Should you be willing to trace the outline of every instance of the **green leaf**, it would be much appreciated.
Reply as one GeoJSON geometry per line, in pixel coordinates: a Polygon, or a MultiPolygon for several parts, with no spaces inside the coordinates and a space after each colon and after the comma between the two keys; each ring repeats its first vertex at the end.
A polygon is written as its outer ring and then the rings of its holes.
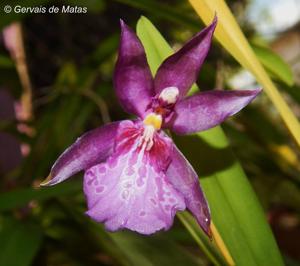
{"type": "Polygon", "coordinates": [[[118,47],[119,35],[117,34],[112,34],[112,35],[105,39],[101,41],[101,43],[97,46],[95,50],[91,55],[89,59],[90,59],[91,63],[93,63],[96,68],[99,65],[110,56],[115,53],[115,52],[118,47]]]}
{"type": "Polygon", "coordinates": [[[0,211],[5,211],[14,208],[21,207],[25,205],[32,200],[37,200],[42,201],[50,198],[73,193],[77,192],[81,190],[81,182],[71,181],[73,182],[66,182],[58,185],[54,187],[42,188],[32,188],[16,189],[10,192],[2,193],[0,196],[0,211]]]}
{"type": "Polygon", "coordinates": [[[181,9],[176,6],[171,6],[173,5],[163,3],[163,1],[136,0],[116,0],[114,1],[129,5],[135,8],[151,13],[151,15],[156,16],[167,19],[175,23],[197,30],[200,28],[201,24],[200,22],[196,20],[193,16],[190,16],[188,12],[182,12],[182,9],[181,9]]]}
{"type": "MultiPolygon", "coordinates": [[[[211,130],[187,137],[176,137],[176,142],[179,147],[184,153],[200,175],[203,188],[208,199],[212,214],[212,218],[236,265],[242,266],[255,265],[283,265],[279,251],[269,226],[266,221],[264,213],[241,167],[231,151],[227,139],[225,135],[220,127],[216,127],[211,130]]],[[[166,56],[170,54],[171,48],[167,47],[167,43],[151,23],[150,21],[143,17],[139,21],[137,27],[137,33],[139,37],[144,45],[152,72],[155,73],[158,67],[166,56]]],[[[206,244],[205,239],[202,244],[206,244]]]]}
{"type": "Polygon", "coordinates": [[[111,234],[109,235],[115,243],[119,248],[127,257],[129,261],[129,265],[134,265],[138,266],[141,265],[145,266],[158,265],[170,266],[177,265],[201,265],[194,256],[190,255],[176,244],[167,238],[159,234],[151,236],[144,237],[138,236],[132,232],[124,231],[111,234]]]}
{"type": "Polygon", "coordinates": [[[14,67],[14,63],[13,62],[9,57],[4,55],[0,55],[0,67],[3,68],[12,68],[14,67]]]}
{"type": "Polygon", "coordinates": [[[9,218],[2,218],[0,221],[0,265],[11,266],[25,266],[30,265],[41,244],[42,240],[42,230],[36,226],[31,224],[22,222],[9,218]]]}
{"type": "Polygon", "coordinates": [[[294,83],[293,74],[290,67],[289,66],[281,57],[270,49],[269,48],[256,45],[252,44],[252,48],[258,58],[261,62],[266,68],[268,70],[276,77],[285,83],[289,86],[292,86],[294,83]]]}
{"type": "MultiPolygon", "coordinates": [[[[118,265],[139,266],[141,265],[146,266],[161,265],[165,266],[182,265],[190,266],[203,265],[207,265],[207,261],[203,258],[187,251],[183,246],[186,242],[181,237],[181,245],[178,245],[176,241],[174,241],[174,235],[172,231],[157,233],[152,235],[144,236],[131,231],[125,230],[111,233],[106,231],[103,225],[88,220],[83,226],[88,229],[90,234],[94,237],[102,248],[119,262],[118,265]]],[[[83,215],[77,210],[72,209],[72,214],[74,214],[79,218],[83,215]]]]}
{"type": "Polygon", "coordinates": [[[189,212],[185,211],[181,213],[177,213],[177,216],[197,243],[199,246],[204,252],[208,257],[209,260],[216,266],[222,265],[226,265],[225,259],[222,256],[219,251],[214,244],[214,242],[209,239],[202,230],[199,230],[199,225],[194,218],[189,212]]]}

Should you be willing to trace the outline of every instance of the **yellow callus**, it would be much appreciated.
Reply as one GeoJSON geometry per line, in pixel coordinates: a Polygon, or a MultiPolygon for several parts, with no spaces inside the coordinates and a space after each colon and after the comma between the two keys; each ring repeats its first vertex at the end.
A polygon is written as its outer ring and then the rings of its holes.
{"type": "Polygon", "coordinates": [[[162,116],[154,113],[151,113],[147,115],[143,122],[145,126],[146,125],[150,125],[152,126],[157,130],[159,130],[161,128],[162,124],[162,116]]]}

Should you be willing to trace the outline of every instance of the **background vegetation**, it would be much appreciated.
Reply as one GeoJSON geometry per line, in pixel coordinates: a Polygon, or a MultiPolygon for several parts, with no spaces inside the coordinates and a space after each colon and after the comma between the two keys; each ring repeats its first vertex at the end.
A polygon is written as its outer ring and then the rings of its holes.
{"type": "MultiPolygon", "coordinates": [[[[172,51],[149,21],[143,15],[150,19],[174,50],[204,26],[188,1],[119,0],[113,1],[96,0],[80,1],[67,0],[61,1],[33,0],[21,2],[23,6],[48,6],[76,5],[87,6],[87,14],[4,14],[3,7],[7,4],[14,6],[21,3],[16,0],[1,4],[1,31],[12,22],[19,21],[22,28],[22,42],[25,52],[18,56],[8,49],[3,34],[0,46],[0,175],[0,265],[10,266],[37,265],[225,265],[228,261],[214,242],[210,242],[199,230],[188,214],[181,214],[171,230],[147,237],[126,231],[111,234],[105,231],[102,226],[89,220],[84,214],[86,208],[82,190],[82,173],[59,186],[43,189],[38,188],[39,183],[46,177],[57,156],[81,134],[106,122],[127,118],[118,103],[112,87],[112,76],[119,39],[119,18],[123,18],[134,29],[138,21],[137,31],[145,46],[152,71],[172,51]]],[[[282,265],[272,237],[265,220],[269,223],[286,265],[299,265],[300,225],[299,217],[300,209],[299,148],[282,121],[279,111],[263,93],[258,99],[239,114],[222,125],[225,136],[220,128],[189,137],[173,137],[197,170],[212,208],[213,218],[220,234],[237,265],[282,265]]],[[[258,57],[296,116],[300,115],[300,96],[299,77],[292,73],[290,66],[270,49],[275,42],[294,29],[287,29],[271,39],[258,34],[246,15],[250,1],[226,1],[258,57]]],[[[240,65],[218,42],[214,42],[211,50],[199,76],[198,85],[201,90],[238,88],[232,80],[244,81],[240,65]]],[[[254,81],[246,85],[253,87],[259,86],[254,81]]]]}

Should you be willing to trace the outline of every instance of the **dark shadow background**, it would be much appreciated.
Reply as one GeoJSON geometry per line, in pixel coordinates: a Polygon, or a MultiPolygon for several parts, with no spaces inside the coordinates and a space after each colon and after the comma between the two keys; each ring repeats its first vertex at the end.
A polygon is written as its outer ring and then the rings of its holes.
{"type": "MultiPolygon", "coordinates": [[[[116,234],[112,236],[86,218],[84,198],[81,191],[81,174],[62,184],[46,190],[37,189],[39,183],[47,176],[52,165],[59,154],[84,132],[101,125],[108,120],[114,121],[130,117],[119,106],[112,87],[112,76],[119,39],[119,18],[124,19],[133,29],[141,15],[147,16],[175,49],[204,26],[186,1],[120,0],[116,1],[100,0],[79,1],[67,0],[62,1],[32,0],[28,1],[2,1],[0,23],[1,31],[13,22],[19,21],[22,29],[27,68],[32,87],[32,118],[23,118],[26,109],[21,100],[25,92],[16,63],[5,46],[3,33],[0,40],[0,229],[0,261],[12,266],[35,265],[134,265],[147,265],[149,257],[152,265],[212,265],[204,255],[200,254],[195,243],[177,220],[171,231],[142,239],[133,233],[116,234]],[[68,5],[87,7],[88,12],[84,14],[26,14],[4,13],[3,8],[8,4],[13,7],[17,5],[44,7],[68,5]]],[[[262,98],[223,125],[231,145],[221,149],[214,148],[202,139],[194,136],[185,137],[173,136],[178,145],[201,176],[207,176],[232,165],[237,157],[245,170],[263,206],[287,265],[299,265],[300,258],[298,252],[300,233],[299,153],[275,111],[266,98],[262,98]],[[288,146],[294,154],[280,152],[278,147],[288,146]]],[[[215,41],[199,76],[198,83],[201,90],[229,88],[227,80],[241,68],[215,41]]],[[[238,20],[249,40],[259,35],[247,19],[247,7],[252,1],[227,1],[238,20]]],[[[274,77],[291,107],[299,114],[300,92],[299,84],[288,86],[274,77]]],[[[284,34],[293,31],[292,27],[276,36],[277,40],[284,34]]],[[[271,46],[273,40],[266,43],[271,46]]]]}

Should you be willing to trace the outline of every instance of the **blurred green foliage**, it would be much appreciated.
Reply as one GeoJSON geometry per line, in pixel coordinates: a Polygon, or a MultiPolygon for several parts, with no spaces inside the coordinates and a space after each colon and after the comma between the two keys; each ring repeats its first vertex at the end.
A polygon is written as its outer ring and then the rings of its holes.
{"type": "MultiPolygon", "coordinates": [[[[0,28],[15,20],[21,20],[23,27],[27,61],[34,90],[33,104],[34,110],[34,119],[25,123],[35,130],[34,137],[18,132],[16,127],[17,121],[1,121],[1,130],[14,135],[20,142],[30,144],[30,154],[24,158],[21,165],[9,172],[1,172],[0,191],[0,265],[22,266],[27,265],[212,265],[207,256],[198,249],[197,244],[177,219],[171,231],[161,232],[148,238],[131,232],[108,233],[99,225],[89,220],[84,214],[86,208],[81,188],[81,174],[53,188],[43,189],[37,188],[37,184],[47,176],[51,166],[59,154],[84,132],[101,125],[108,119],[117,120],[127,117],[118,104],[112,86],[112,76],[118,44],[119,32],[119,17],[123,19],[134,28],[140,16],[145,15],[151,19],[170,44],[176,48],[203,26],[186,1],[132,0],[102,1],[63,1],[32,0],[28,1],[9,1],[10,6],[22,3],[23,6],[58,5],[82,5],[88,7],[88,14],[3,14],[3,6],[8,3],[1,3],[0,28]]],[[[300,234],[299,220],[300,206],[298,151],[270,103],[263,95],[234,118],[225,123],[223,127],[235,154],[246,173],[265,211],[287,265],[296,265],[300,258],[295,249],[299,244],[300,234]]],[[[216,84],[227,90],[228,76],[241,69],[218,44],[214,43],[212,48],[199,76],[199,87],[203,89],[214,88],[216,84]]],[[[300,102],[299,85],[293,83],[289,67],[268,49],[259,47],[256,53],[273,76],[293,109],[298,111],[300,102]]],[[[22,93],[22,87],[12,61],[2,43],[0,51],[0,85],[18,99],[22,93]]],[[[209,159],[215,169],[230,167],[226,162],[228,158],[220,159],[216,156],[209,159]]],[[[190,161],[203,161],[208,154],[191,154],[190,161]]],[[[210,249],[221,265],[225,263],[215,249],[210,249]]],[[[245,29],[251,38],[255,33],[245,24],[245,29]]],[[[203,176],[207,175],[205,164],[198,171],[203,176]]],[[[187,154],[194,144],[183,144],[187,154]]],[[[237,10],[235,1],[228,1],[233,10],[237,10]]],[[[241,7],[245,8],[246,2],[238,1],[241,7]]],[[[212,195],[218,191],[211,190],[212,195]]]]}

